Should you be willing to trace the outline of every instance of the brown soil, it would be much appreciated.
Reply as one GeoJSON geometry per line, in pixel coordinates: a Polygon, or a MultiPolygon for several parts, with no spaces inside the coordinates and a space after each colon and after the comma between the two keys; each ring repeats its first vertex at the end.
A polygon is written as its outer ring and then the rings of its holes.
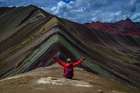
{"type": "Polygon", "coordinates": [[[2,80],[0,80],[0,93],[140,93],[140,90],[123,85],[120,83],[114,80],[107,79],[83,70],[84,69],[76,68],[75,69],[75,76],[73,80],[68,80],[64,78],[63,77],[63,70],[58,67],[57,65],[53,65],[53,66],[45,68],[39,68],[35,70],[31,71],[27,73],[22,74],[15,76],[6,78],[2,80]],[[49,78],[47,77],[51,77],[52,81],[54,79],[60,80],[58,79],[61,79],[65,81],[61,83],[64,85],[57,85],[49,83],[43,84],[38,84],[37,81],[42,78],[49,78]],[[73,84],[72,83],[74,82],[80,82],[82,85],[82,82],[85,82],[92,86],[91,87],[77,86],[73,86],[77,83],[73,84]]]}

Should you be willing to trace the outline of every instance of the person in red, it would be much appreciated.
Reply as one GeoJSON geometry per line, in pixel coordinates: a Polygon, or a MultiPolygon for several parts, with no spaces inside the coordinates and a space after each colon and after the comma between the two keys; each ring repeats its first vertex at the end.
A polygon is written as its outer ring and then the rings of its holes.
{"type": "Polygon", "coordinates": [[[64,77],[70,79],[72,79],[74,75],[74,69],[72,69],[82,63],[85,59],[86,58],[82,57],[78,60],[74,62],[72,62],[70,58],[67,58],[67,62],[64,61],[57,57],[52,58],[54,59],[54,61],[61,65],[64,69],[64,77]]]}

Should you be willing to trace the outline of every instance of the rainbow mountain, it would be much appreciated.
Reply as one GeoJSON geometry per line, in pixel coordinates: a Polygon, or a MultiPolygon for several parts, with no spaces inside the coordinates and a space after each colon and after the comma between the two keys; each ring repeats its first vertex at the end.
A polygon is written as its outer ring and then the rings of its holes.
{"type": "Polygon", "coordinates": [[[41,9],[32,5],[24,7],[10,7],[12,8],[4,7],[0,7],[0,78],[3,78],[15,75],[21,73],[27,72],[36,68],[40,67],[44,67],[52,65],[54,63],[52,59],[54,56],[60,52],[75,60],[79,59],[81,55],[86,57],[86,60],[82,63],[80,67],[84,68],[86,70],[91,72],[96,73],[102,76],[115,79],[125,83],[123,84],[127,83],[133,86],[140,87],[140,28],[140,23],[130,22],[134,24],[129,27],[130,21],[129,19],[115,23],[102,23],[98,22],[85,24],[76,23],[69,20],[64,19],[48,13],[41,9]],[[122,29],[126,29],[123,32],[122,29]],[[134,32],[132,31],[134,28],[134,32]]]}

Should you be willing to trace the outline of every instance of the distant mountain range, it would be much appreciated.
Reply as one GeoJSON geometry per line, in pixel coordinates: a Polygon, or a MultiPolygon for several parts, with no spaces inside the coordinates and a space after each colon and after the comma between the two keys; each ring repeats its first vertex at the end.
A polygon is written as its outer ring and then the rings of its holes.
{"type": "Polygon", "coordinates": [[[121,35],[125,35],[126,37],[126,35],[131,36],[140,36],[140,23],[139,22],[135,23],[133,22],[128,18],[129,19],[118,21],[120,22],[112,23],[103,23],[99,22],[87,23],[86,26],[90,29],[92,30],[93,29],[104,31],[112,33],[121,35]]]}
{"type": "Polygon", "coordinates": [[[86,57],[85,62],[80,66],[89,71],[98,73],[100,75],[122,81],[123,83],[127,83],[136,87],[140,87],[140,32],[140,23],[134,23],[129,19],[125,20],[115,23],[104,23],[96,22],[85,24],[81,24],[77,23],[52,15],[37,7],[32,5],[24,7],[0,8],[0,77],[3,78],[21,73],[26,72],[39,67],[49,66],[49,65],[53,64],[52,57],[59,53],[64,53],[67,57],[71,57],[73,61],[76,60],[82,55],[86,57]]]}

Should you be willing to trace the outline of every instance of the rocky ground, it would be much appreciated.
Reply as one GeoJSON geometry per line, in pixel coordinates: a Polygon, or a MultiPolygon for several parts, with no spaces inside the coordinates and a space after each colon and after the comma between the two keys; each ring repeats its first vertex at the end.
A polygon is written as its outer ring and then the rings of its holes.
{"type": "Polygon", "coordinates": [[[140,90],[136,89],[137,88],[132,88],[122,84],[114,80],[104,78],[92,73],[85,71],[84,70],[79,68],[75,68],[75,76],[73,80],[71,80],[63,78],[63,70],[57,65],[52,65],[54,66],[43,68],[39,68],[34,70],[27,73],[22,74],[0,80],[0,93],[140,93],[140,90]]]}

